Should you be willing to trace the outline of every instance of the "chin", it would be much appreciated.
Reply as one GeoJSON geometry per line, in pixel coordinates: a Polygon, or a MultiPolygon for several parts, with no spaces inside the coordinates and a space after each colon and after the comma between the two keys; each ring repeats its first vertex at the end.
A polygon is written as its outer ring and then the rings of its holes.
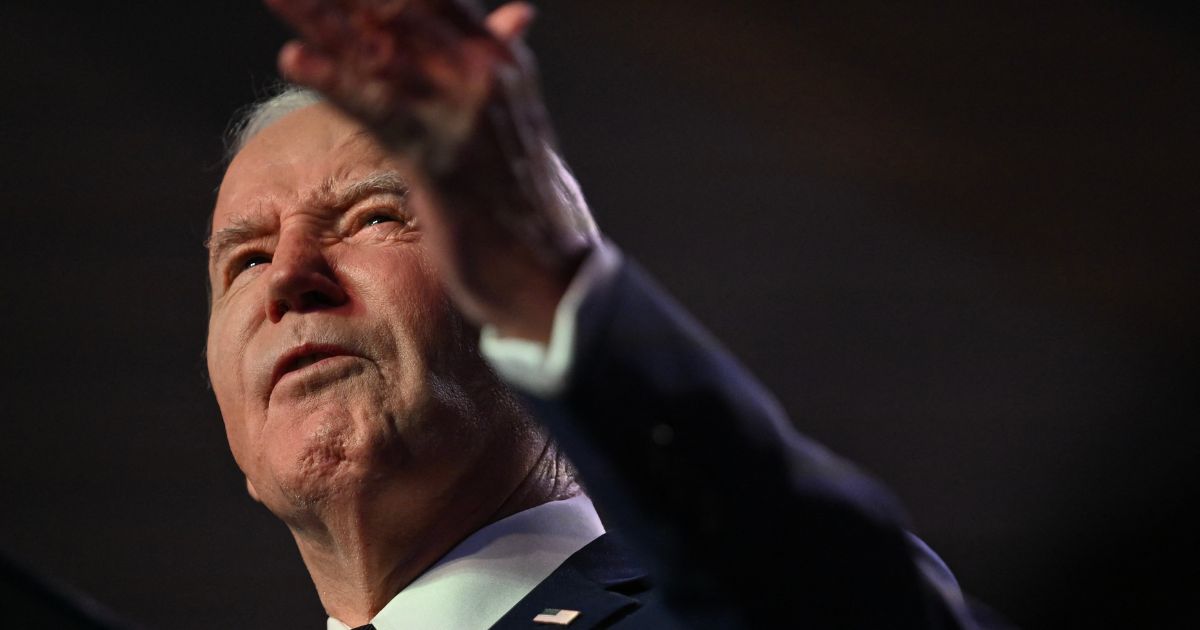
{"type": "Polygon", "coordinates": [[[285,505],[267,506],[282,517],[279,511],[299,510],[308,512],[355,492],[361,487],[361,472],[368,468],[362,460],[369,457],[362,445],[364,440],[356,434],[353,425],[344,423],[324,423],[304,436],[288,436],[276,442],[276,447],[292,442],[288,453],[281,453],[270,462],[278,488],[283,496],[285,505]]]}

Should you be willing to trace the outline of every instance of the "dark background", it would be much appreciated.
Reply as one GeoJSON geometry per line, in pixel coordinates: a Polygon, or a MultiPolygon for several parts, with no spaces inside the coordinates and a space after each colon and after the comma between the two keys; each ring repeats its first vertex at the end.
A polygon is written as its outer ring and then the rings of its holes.
{"type": "MultiPolygon", "coordinates": [[[[1200,28],[1175,5],[1119,2],[821,3],[680,0],[653,2],[545,2],[532,38],[564,149],[608,234],[654,273],[777,393],[801,429],[880,476],[908,505],[916,531],[947,559],[966,589],[1025,627],[1176,627],[1197,623],[1196,454],[1197,281],[1200,28]]],[[[275,53],[287,34],[258,4],[248,0],[165,3],[4,2],[0,12],[0,170],[4,361],[0,446],[0,552],[86,591],[137,622],[160,628],[323,627],[323,613],[286,529],[246,496],[204,377],[201,353],[206,326],[204,224],[220,174],[221,134],[232,112],[272,82],[275,53]]]]}

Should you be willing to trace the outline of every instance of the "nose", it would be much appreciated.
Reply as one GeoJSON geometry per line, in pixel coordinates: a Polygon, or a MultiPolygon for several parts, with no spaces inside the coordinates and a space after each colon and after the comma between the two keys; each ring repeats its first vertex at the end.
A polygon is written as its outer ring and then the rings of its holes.
{"type": "Polygon", "coordinates": [[[302,235],[295,235],[288,237],[282,237],[275,250],[268,273],[267,316],[271,322],[278,323],[287,312],[300,313],[338,307],[346,302],[347,294],[341,286],[320,245],[314,238],[302,235]]]}

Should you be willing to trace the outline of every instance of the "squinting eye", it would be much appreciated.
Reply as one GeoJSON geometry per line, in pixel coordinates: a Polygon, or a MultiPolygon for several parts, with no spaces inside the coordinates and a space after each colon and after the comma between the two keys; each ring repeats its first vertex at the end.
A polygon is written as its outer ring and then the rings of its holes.
{"type": "Polygon", "coordinates": [[[238,272],[244,271],[263,264],[269,263],[270,259],[268,256],[260,254],[256,254],[247,257],[238,265],[235,271],[238,272]]]}
{"type": "Polygon", "coordinates": [[[397,222],[400,220],[395,217],[382,214],[377,214],[369,217],[364,223],[364,227],[369,227],[383,223],[390,222],[397,222]]]}

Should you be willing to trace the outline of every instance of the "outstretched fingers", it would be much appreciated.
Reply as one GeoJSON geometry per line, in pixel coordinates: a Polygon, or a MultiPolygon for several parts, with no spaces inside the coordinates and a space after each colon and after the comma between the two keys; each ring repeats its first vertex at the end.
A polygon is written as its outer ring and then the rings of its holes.
{"type": "Polygon", "coordinates": [[[509,114],[516,122],[541,116],[534,93],[525,98],[527,67],[522,39],[535,14],[528,2],[510,2],[485,16],[474,0],[264,0],[300,37],[282,48],[277,62],[283,78],[315,90],[364,123],[393,148],[418,151],[435,169],[446,163],[472,133],[488,101],[500,90],[507,107],[532,108],[538,116],[522,111],[509,114]]]}

